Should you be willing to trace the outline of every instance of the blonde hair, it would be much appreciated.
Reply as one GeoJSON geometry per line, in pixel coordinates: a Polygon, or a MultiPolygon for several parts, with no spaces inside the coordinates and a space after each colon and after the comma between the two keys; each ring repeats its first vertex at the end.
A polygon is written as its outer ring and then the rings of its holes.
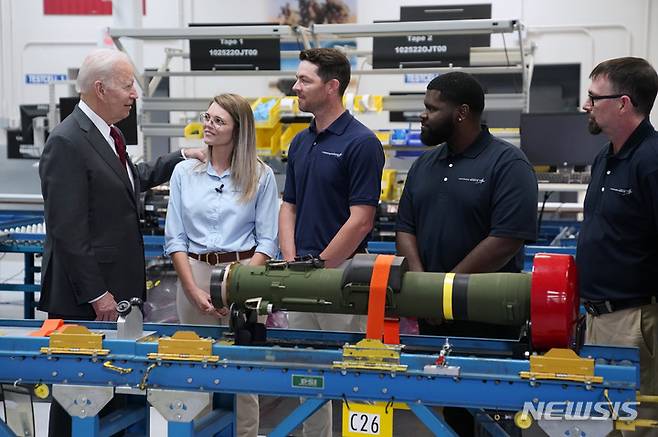
{"type": "MultiPolygon", "coordinates": [[[[232,136],[234,145],[230,165],[232,179],[241,192],[239,201],[244,203],[252,199],[257,191],[259,180],[264,163],[258,158],[256,150],[256,136],[254,116],[249,102],[243,97],[237,94],[225,93],[214,97],[209,106],[215,103],[229,113],[234,122],[234,126],[232,136]]],[[[208,145],[208,156],[211,156],[211,146],[208,145]]]]}

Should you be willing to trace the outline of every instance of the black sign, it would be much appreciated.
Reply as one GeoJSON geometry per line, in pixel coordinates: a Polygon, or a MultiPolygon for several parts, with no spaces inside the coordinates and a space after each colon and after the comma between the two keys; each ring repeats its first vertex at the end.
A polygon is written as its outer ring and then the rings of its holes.
{"type": "Polygon", "coordinates": [[[416,92],[394,91],[390,91],[389,95],[393,96],[406,95],[418,95],[418,106],[416,110],[410,109],[403,111],[389,111],[389,122],[407,122],[411,123],[420,122],[420,116],[424,109],[424,103],[423,103],[425,92],[416,92]]]}
{"type": "Polygon", "coordinates": [[[191,70],[280,70],[280,38],[220,38],[210,40],[190,40],[190,58],[191,70]]]}
{"type": "Polygon", "coordinates": [[[400,21],[434,21],[451,20],[474,19],[491,19],[491,13],[492,5],[490,4],[471,4],[451,5],[429,6],[404,6],[400,7],[400,21]]]}
{"type": "Polygon", "coordinates": [[[469,66],[470,47],[475,46],[481,47],[489,45],[489,35],[410,35],[399,37],[378,37],[373,40],[373,68],[409,68],[430,67],[469,66]]]}
{"type": "MultiPolygon", "coordinates": [[[[426,67],[469,66],[470,47],[485,47],[490,45],[490,35],[447,35],[433,34],[431,35],[413,35],[389,37],[373,37],[373,68],[403,68],[426,67]]],[[[434,21],[460,19],[480,19],[491,18],[491,4],[475,4],[473,5],[454,5],[406,7],[401,7],[401,21],[434,21]]]]}

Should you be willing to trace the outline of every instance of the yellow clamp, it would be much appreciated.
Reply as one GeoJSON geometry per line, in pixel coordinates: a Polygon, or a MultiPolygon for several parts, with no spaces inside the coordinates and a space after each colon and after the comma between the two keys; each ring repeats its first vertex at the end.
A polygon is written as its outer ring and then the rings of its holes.
{"type": "Polygon", "coordinates": [[[146,389],[147,385],[147,381],[149,376],[151,372],[157,365],[156,363],[151,363],[147,368],[141,380],[139,385],[139,389],[142,390],[146,389]]]}
{"type": "Polygon", "coordinates": [[[112,364],[112,361],[106,361],[103,363],[103,367],[121,374],[127,374],[132,372],[132,368],[123,368],[112,364]]]}

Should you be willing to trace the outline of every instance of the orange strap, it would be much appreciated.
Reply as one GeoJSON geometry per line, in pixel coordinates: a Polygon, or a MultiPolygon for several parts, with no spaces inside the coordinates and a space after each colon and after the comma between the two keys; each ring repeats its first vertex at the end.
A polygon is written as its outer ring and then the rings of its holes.
{"type": "Polygon", "coordinates": [[[366,338],[381,340],[384,333],[384,321],[386,294],[391,265],[394,259],[394,255],[379,255],[375,258],[370,284],[367,321],[366,338]]]}
{"type": "Polygon", "coordinates": [[[399,317],[397,318],[385,318],[384,325],[384,344],[400,344],[400,321],[399,317]]]}
{"type": "Polygon", "coordinates": [[[51,333],[55,331],[64,325],[64,319],[46,319],[43,323],[40,329],[29,334],[30,336],[41,337],[46,337],[51,335],[51,333]]]}

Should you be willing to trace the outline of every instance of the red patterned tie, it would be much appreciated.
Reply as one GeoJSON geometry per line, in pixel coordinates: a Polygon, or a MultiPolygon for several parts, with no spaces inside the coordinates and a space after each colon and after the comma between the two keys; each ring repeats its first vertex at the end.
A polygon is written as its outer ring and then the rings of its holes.
{"type": "Polygon", "coordinates": [[[110,126],[110,135],[114,140],[115,144],[115,148],[121,163],[124,168],[126,167],[126,146],[122,136],[118,128],[114,126],[110,126]]]}

